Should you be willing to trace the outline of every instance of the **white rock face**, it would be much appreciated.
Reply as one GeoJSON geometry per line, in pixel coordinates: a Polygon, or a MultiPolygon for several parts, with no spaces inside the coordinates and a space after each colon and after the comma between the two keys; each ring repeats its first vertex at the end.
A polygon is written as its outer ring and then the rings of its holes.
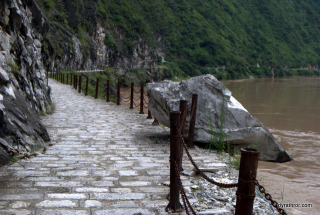
{"type": "Polygon", "coordinates": [[[290,156],[286,153],[282,147],[264,125],[255,118],[233,97],[228,89],[212,75],[202,75],[204,76],[193,77],[188,80],[179,82],[165,81],[158,83],[153,83],[147,84],[147,91],[150,102],[148,107],[154,117],[161,123],[168,127],[170,126],[169,115],[170,111],[179,111],[179,100],[188,100],[188,117],[190,113],[192,94],[198,94],[198,100],[194,140],[200,142],[209,143],[214,137],[219,137],[222,129],[224,136],[224,140],[229,142],[236,147],[247,147],[252,144],[256,145],[257,149],[261,151],[260,159],[265,160],[281,162],[291,161],[290,156]],[[223,120],[220,118],[223,112],[223,120]]]}

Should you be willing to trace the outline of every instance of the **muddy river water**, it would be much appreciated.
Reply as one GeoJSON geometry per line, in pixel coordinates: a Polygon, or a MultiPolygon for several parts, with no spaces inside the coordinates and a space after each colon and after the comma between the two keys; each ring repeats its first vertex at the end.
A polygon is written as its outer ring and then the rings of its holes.
{"type": "Polygon", "coordinates": [[[320,214],[320,77],[311,76],[313,77],[293,77],[243,80],[237,81],[231,81],[224,83],[232,92],[234,97],[255,117],[265,125],[294,160],[290,162],[280,164],[268,162],[259,161],[258,168],[258,178],[261,183],[272,196],[276,200],[280,203],[289,204],[283,209],[294,214],[320,214]]]}

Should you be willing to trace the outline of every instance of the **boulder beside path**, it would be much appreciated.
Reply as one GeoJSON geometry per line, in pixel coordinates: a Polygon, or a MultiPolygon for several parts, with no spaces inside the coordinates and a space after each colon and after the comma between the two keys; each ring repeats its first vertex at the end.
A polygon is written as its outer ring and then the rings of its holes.
{"type": "MultiPolygon", "coordinates": [[[[292,159],[277,141],[267,128],[247,111],[232,95],[231,91],[228,89],[212,75],[205,75],[196,77],[180,82],[164,81],[157,83],[151,83],[147,84],[147,92],[149,99],[149,103],[148,107],[153,116],[161,123],[169,128],[170,124],[169,116],[171,111],[179,111],[179,106],[180,100],[188,100],[188,106],[187,121],[190,114],[192,94],[198,94],[198,103],[196,113],[196,118],[194,136],[194,141],[199,142],[208,143],[223,136],[223,142],[229,142],[233,147],[237,148],[253,146],[260,151],[260,160],[279,162],[286,162],[292,159]]],[[[186,134],[188,129],[188,124],[186,127],[186,134]]]]}

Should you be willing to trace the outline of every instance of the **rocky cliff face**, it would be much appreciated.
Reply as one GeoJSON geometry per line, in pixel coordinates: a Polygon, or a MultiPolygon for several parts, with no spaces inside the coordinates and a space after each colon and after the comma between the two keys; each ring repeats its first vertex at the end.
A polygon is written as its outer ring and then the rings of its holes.
{"type": "MultiPolygon", "coordinates": [[[[132,42],[128,40],[125,31],[120,27],[108,22],[108,18],[97,18],[98,0],[61,0],[57,1],[37,0],[1,0],[0,5],[0,129],[0,165],[10,161],[7,154],[8,148],[27,152],[39,147],[43,147],[45,142],[50,140],[46,130],[40,121],[38,115],[50,113],[52,104],[50,97],[50,89],[47,85],[46,71],[57,69],[75,70],[86,69],[92,69],[110,67],[116,67],[120,75],[126,76],[136,68],[142,68],[148,69],[148,76],[158,77],[160,72],[153,69],[156,64],[158,55],[162,51],[161,46],[152,46],[141,37],[132,42]]],[[[162,43],[160,36],[156,41],[162,43]]]]}
{"type": "Polygon", "coordinates": [[[50,71],[55,68],[59,68],[68,70],[93,69],[99,68],[114,67],[120,70],[143,67],[147,69],[152,68],[156,65],[157,59],[156,48],[149,44],[141,37],[134,41],[130,41],[130,46],[129,51],[127,37],[123,29],[108,21],[97,17],[98,0],[64,0],[58,1],[48,6],[46,0],[40,0],[41,5],[45,9],[50,25],[50,30],[47,36],[43,42],[43,54],[47,60],[45,64],[50,71]]]}
{"type": "Polygon", "coordinates": [[[50,89],[47,85],[46,72],[43,63],[44,59],[42,54],[43,50],[42,44],[49,30],[49,24],[47,19],[37,1],[29,0],[6,0],[0,2],[0,165],[8,162],[9,158],[6,152],[8,148],[13,148],[22,151],[29,152],[39,147],[43,147],[45,142],[50,140],[49,135],[39,119],[38,113],[51,113],[50,89]]]}

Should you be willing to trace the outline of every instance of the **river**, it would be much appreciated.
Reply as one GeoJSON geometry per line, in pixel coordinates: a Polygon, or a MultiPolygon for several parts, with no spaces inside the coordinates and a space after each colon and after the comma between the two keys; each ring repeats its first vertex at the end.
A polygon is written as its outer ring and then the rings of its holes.
{"type": "Polygon", "coordinates": [[[280,203],[292,203],[291,207],[284,208],[288,212],[295,214],[319,214],[320,210],[320,123],[320,77],[302,77],[294,77],[240,80],[236,81],[229,81],[224,84],[231,90],[234,97],[255,117],[267,127],[283,147],[294,160],[290,162],[280,164],[276,163],[259,161],[258,168],[258,179],[261,183],[272,196],[276,200],[280,203]]]}

